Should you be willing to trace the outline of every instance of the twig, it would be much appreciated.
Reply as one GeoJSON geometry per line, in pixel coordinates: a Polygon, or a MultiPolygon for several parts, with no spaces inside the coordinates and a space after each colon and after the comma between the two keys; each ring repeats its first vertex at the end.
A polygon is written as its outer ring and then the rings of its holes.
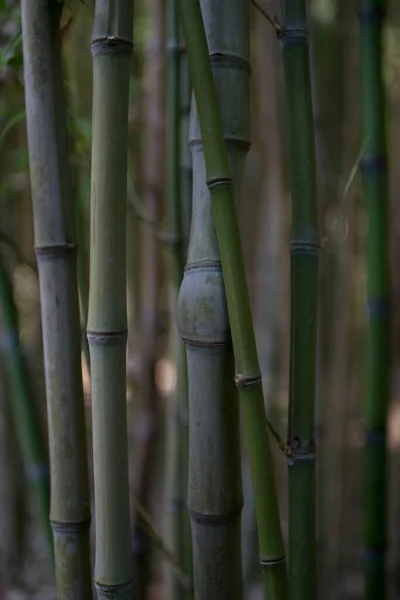
{"type": "Polygon", "coordinates": [[[278,444],[279,447],[285,456],[291,456],[292,454],[292,450],[290,446],[285,442],[282,439],[269,420],[267,420],[268,427],[272,435],[278,444]]]}
{"type": "Polygon", "coordinates": [[[282,32],[282,27],[279,22],[276,16],[272,17],[270,15],[256,0],[250,0],[251,4],[259,11],[270,24],[274,29],[279,36],[282,32]]]}

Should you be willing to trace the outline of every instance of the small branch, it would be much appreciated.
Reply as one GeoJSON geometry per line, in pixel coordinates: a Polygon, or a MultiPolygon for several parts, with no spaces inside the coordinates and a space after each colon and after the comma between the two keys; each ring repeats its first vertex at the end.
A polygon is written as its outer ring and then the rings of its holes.
{"type": "Polygon", "coordinates": [[[268,427],[272,435],[278,444],[279,447],[282,452],[285,456],[291,456],[292,454],[292,450],[290,446],[285,442],[282,439],[269,420],[267,420],[268,427]]]}
{"type": "Polygon", "coordinates": [[[262,6],[260,6],[256,0],[250,0],[251,3],[256,9],[269,23],[274,29],[278,36],[282,33],[282,27],[279,22],[276,16],[272,17],[270,15],[262,6]]]}

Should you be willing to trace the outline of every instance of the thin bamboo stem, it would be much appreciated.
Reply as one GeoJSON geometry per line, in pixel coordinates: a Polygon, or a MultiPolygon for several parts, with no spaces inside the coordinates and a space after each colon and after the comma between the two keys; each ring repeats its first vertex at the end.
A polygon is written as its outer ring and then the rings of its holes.
{"type": "Polygon", "coordinates": [[[59,33],[59,3],[48,0],[22,0],[22,20],[26,107],[36,255],[39,269],[47,403],[49,426],[51,498],[50,518],[54,537],[57,589],[58,600],[86,600],[92,597],[89,542],[90,507],[86,451],[86,439],[80,352],[79,306],[77,284],[75,236],[73,216],[71,175],[68,160],[68,143],[59,33]]]}
{"type": "Polygon", "coordinates": [[[42,523],[43,530],[51,559],[54,560],[53,537],[49,520],[50,506],[50,482],[48,464],[41,427],[36,414],[35,400],[25,359],[20,342],[18,322],[18,314],[13,295],[13,286],[2,259],[0,256],[0,308],[2,324],[0,338],[0,349],[11,385],[11,410],[18,441],[25,465],[26,475],[33,491],[37,507],[39,518],[42,523]]]}
{"type": "MultiPolygon", "coordinates": [[[[288,598],[286,578],[285,554],[280,525],[267,423],[243,258],[235,209],[235,200],[232,176],[238,177],[237,164],[233,161],[229,164],[222,119],[228,119],[229,112],[220,116],[216,85],[221,95],[228,83],[222,77],[214,82],[199,0],[180,0],[180,10],[201,131],[195,139],[193,159],[197,162],[202,155],[197,149],[204,148],[205,165],[197,166],[198,186],[204,199],[209,198],[203,184],[206,180],[210,194],[222,265],[227,304],[237,371],[235,379],[241,400],[248,454],[252,473],[259,538],[260,560],[262,568],[266,595],[272,600],[284,600],[288,598]]],[[[225,313],[222,279],[215,245],[204,257],[196,250],[202,240],[193,237],[195,214],[192,221],[191,262],[196,263],[188,268],[186,273],[204,270],[206,289],[210,295],[198,301],[195,287],[191,306],[181,298],[181,336],[192,336],[190,316],[194,316],[197,347],[189,350],[202,357],[204,340],[213,347],[208,351],[212,356],[213,372],[217,367],[217,358],[221,345],[229,343],[229,326],[225,313]]],[[[213,63],[217,69],[229,64],[232,80],[243,76],[242,70],[248,76],[248,49],[246,39],[248,35],[248,4],[237,3],[241,10],[235,12],[231,2],[225,7],[222,18],[226,23],[226,33],[230,32],[231,19],[240,16],[240,27],[235,33],[232,51],[228,50],[228,38],[216,32],[209,40],[213,63]],[[238,55],[235,44],[245,42],[245,48],[238,55]]],[[[236,438],[232,431],[233,419],[229,423],[224,414],[212,440],[212,444],[228,432],[227,442],[236,438]]],[[[242,140],[247,148],[249,144],[249,122],[245,122],[245,138],[233,136],[229,141],[237,150],[236,161],[243,151],[242,140]]],[[[192,501],[196,500],[201,469],[191,467],[196,477],[191,481],[192,501]]],[[[210,377],[207,373],[198,384],[210,394],[209,385],[210,377]]],[[[199,423],[190,419],[190,435],[197,441],[193,434],[199,429],[199,423]]],[[[212,236],[215,237],[211,210],[207,217],[212,236]]],[[[228,411],[232,410],[232,395],[229,389],[228,403],[224,409],[228,411]]],[[[230,575],[241,568],[240,562],[236,568],[231,561],[229,568],[230,575]]],[[[231,510],[240,510],[240,504],[232,505],[231,510]]],[[[234,447],[228,444],[231,460],[234,447]]],[[[196,530],[196,513],[192,531],[196,530]]],[[[213,472],[218,464],[216,454],[213,472]]],[[[211,480],[219,489],[220,482],[211,480]]],[[[221,384],[228,387],[229,379],[221,384]]],[[[244,98],[240,95],[242,111],[244,98]]],[[[211,15],[204,11],[205,19],[211,15]]],[[[239,502],[239,489],[235,499],[239,502]]],[[[225,353],[223,361],[229,360],[225,353]]],[[[226,465],[232,468],[233,462],[226,465]]]]}
{"type": "MultiPolygon", "coordinates": [[[[169,230],[171,243],[172,273],[171,315],[171,330],[172,346],[177,368],[177,386],[170,410],[170,423],[167,432],[169,442],[167,447],[169,451],[167,455],[169,464],[167,487],[168,517],[169,525],[168,529],[170,545],[179,562],[191,578],[192,572],[192,557],[190,523],[187,507],[188,440],[188,391],[187,364],[185,347],[179,337],[176,322],[175,306],[185,263],[185,242],[183,234],[182,185],[182,177],[184,173],[181,169],[181,63],[182,49],[179,43],[179,23],[177,5],[177,0],[168,0],[168,28],[167,51],[168,67],[167,106],[168,114],[167,185],[169,230]]],[[[169,563],[167,574],[167,598],[171,600],[189,600],[193,598],[193,589],[184,589],[177,579],[174,570],[169,563]]]]}
{"type": "Polygon", "coordinates": [[[93,59],[93,102],[91,208],[91,240],[89,308],[87,331],[91,361],[94,479],[95,491],[96,544],[95,583],[99,600],[109,598],[131,600],[133,591],[127,439],[126,372],[127,309],[126,304],[126,223],[127,147],[130,68],[133,42],[133,0],[96,0],[94,26],[91,47],[93,59]]]}
{"type": "MultiPolygon", "coordinates": [[[[148,423],[147,438],[142,442],[144,447],[139,497],[141,504],[149,509],[154,517],[153,506],[161,491],[158,487],[162,474],[157,472],[163,434],[163,413],[161,401],[156,384],[155,371],[159,353],[159,335],[160,331],[159,310],[159,300],[162,277],[160,257],[160,243],[152,228],[144,227],[141,252],[143,264],[143,279],[141,305],[142,362],[141,387],[143,404],[148,423]]],[[[165,114],[164,91],[165,10],[166,0],[151,0],[146,3],[147,14],[151,25],[148,37],[144,75],[145,101],[145,140],[142,166],[144,183],[143,196],[147,219],[157,227],[161,217],[165,168],[164,167],[164,120],[165,114]]],[[[143,535],[139,514],[135,529],[135,558],[137,563],[141,597],[145,597],[152,577],[152,546],[147,536],[143,535]]]]}
{"type": "Polygon", "coordinates": [[[367,292],[368,324],[366,344],[366,366],[364,419],[366,428],[364,541],[365,547],[365,599],[386,598],[385,561],[387,526],[387,469],[386,428],[390,378],[390,336],[388,234],[388,187],[384,89],[382,67],[382,25],[385,4],[384,0],[362,0],[360,16],[361,35],[362,95],[362,120],[365,149],[362,161],[363,194],[368,220],[368,230],[366,243],[367,263],[367,292]]]}
{"type": "Polygon", "coordinates": [[[317,321],[318,277],[320,243],[318,230],[315,140],[310,74],[306,5],[306,0],[283,0],[284,25],[281,34],[283,49],[288,115],[290,148],[292,202],[291,277],[291,331],[289,413],[289,441],[292,453],[288,461],[289,469],[289,500],[290,600],[312,600],[316,598],[316,525],[315,446],[314,434],[315,418],[317,321]]]}

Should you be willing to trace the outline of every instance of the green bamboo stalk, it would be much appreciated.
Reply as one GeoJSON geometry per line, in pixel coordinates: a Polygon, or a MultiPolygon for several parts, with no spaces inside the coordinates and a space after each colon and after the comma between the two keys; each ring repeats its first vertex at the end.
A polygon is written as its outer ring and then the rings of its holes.
{"type": "MultiPolygon", "coordinates": [[[[190,522],[187,506],[188,456],[188,387],[186,354],[185,347],[179,338],[176,322],[175,307],[185,264],[185,242],[183,232],[182,188],[186,184],[182,180],[186,173],[181,167],[182,150],[181,145],[181,63],[182,49],[179,42],[179,25],[177,0],[168,0],[168,28],[167,51],[168,66],[167,107],[168,112],[167,153],[167,187],[168,215],[172,262],[171,325],[171,334],[173,351],[177,367],[177,386],[170,410],[170,423],[168,428],[167,481],[168,540],[172,551],[188,576],[192,576],[192,556],[190,522]]],[[[184,590],[178,581],[172,565],[168,564],[166,587],[168,600],[193,599],[193,589],[184,590]]]]}
{"type": "Polygon", "coordinates": [[[51,0],[22,0],[22,21],[28,142],[34,219],[35,247],[39,270],[47,403],[49,426],[51,499],[50,517],[54,536],[57,590],[59,600],[91,598],[89,536],[90,514],[80,348],[79,305],[78,298],[71,179],[69,167],[65,104],[64,100],[59,31],[59,4],[51,0]]]}
{"type": "Polygon", "coordinates": [[[127,438],[126,389],[126,348],[127,326],[126,289],[126,223],[127,149],[129,84],[133,37],[133,0],[96,0],[94,26],[91,48],[93,59],[93,115],[91,205],[91,240],[89,309],[87,330],[90,352],[91,364],[96,535],[95,583],[99,600],[109,598],[127,600],[132,598],[132,567],[127,438]]]}
{"type": "Polygon", "coordinates": [[[368,327],[366,345],[366,367],[364,416],[366,428],[365,469],[365,504],[364,527],[365,561],[365,598],[369,600],[386,597],[385,570],[385,561],[387,526],[387,471],[386,428],[390,378],[390,335],[388,237],[388,185],[385,122],[385,104],[382,65],[382,26],[385,4],[384,0],[362,0],[360,16],[361,26],[362,106],[362,123],[365,148],[362,163],[363,193],[365,206],[368,217],[368,229],[366,245],[367,259],[367,283],[368,327]]]}
{"type": "Polygon", "coordinates": [[[291,276],[291,337],[289,415],[289,437],[292,455],[289,459],[289,498],[290,600],[312,600],[316,598],[316,525],[315,444],[314,435],[315,413],[317,320],[318,276],[320,243],[318,229],[315,140],[311,89],[306,6],[306,0],[283,0],[284,25],[281,36],[283,47],[285,78],[288,109],[288,126],[290,146],[292,203],[291,276]]]}
{"type": "MultiPolygon", "coordinates": [[[[210,193],[224,277],[224,283],[237,370],[235,379],[241,400],[247,446],[255,493],[255,502],[259,536],[260,557],[266,594],[270,600],[284,600],[288,598],[284,547],[282,537],[262,389],[244,265],[235,208],[234,192],[221,120],[201,12],[198,0],[180,0],[180,10],[200,124],[206,167],[195,175],[195,198],[198,186],[203,185],[206,178],[210,193]]],[[[206,253],[206,262],[196,270],[201,271],[206,267],[204,275],[209,295],[198,303],[195,290],[190,305],[181,290],[180,311],[181,335],[192,335],[190,322],[194,323],[196,336],[207,334],[208,340],[216,341],[216,333],[222,334],[220,339],[223,344],[228,338],[228,323],[224,314],[224,298],[221,288],[222,279],[215,253],[216,240],[213,240],[212,252],[206,253]],[[213,266],[213,272],[207,272],[207,266],[213,266]]],[[[196,216],[195,212],[192,223],[191,261],[198,260],[202,233],[197,239],[193,236],[196,216]]],[[[232,426],[224,414],[215,437],[216,442],[223,434],[232,436],[232,426]]],[[[229,32],[234,7],[230,1],[222,14],[229,32]]],[[[202,468],[194,470],[191,490],[199,495],[198,482],[202,474],[202,468]]],[[[247,7],[243,4],[241,14],[242,24],[247,25],[236,38],[243,39],[248,25],[247,7]]],[[[209,382],[213,373],[207,373],[199,383],[201,391],[205,386],[210,396],[209,382]]],[[[229,63],[247,68],[236,54],[224,58],[229,63]]],[[[216,372],[219,346],[212,348],[212,371],[216,372]]],[[[202,230],[208,225],[212,236],[214,225],[209,211],[206,223],[201,222],[202,230]]],[[[222,35],[214,50],[217,56],[224,47],[226,37],[222,35]]],[[[197,353],[202,362],[208,357],[201,346],[188,352],[197,353]]],[[[190,436],[199,428],[199,423],[190,419],[190,436]]],[[[240,564],[236,567],[230,563],[230,574],[241,568],[240,564]]],[[[201,187],[202,196],[206,202],[209,194],[201,187]]],[[[198,163],[202,155],[195,151],[194,160],[198,163]]],[[[227,410],[231,409],[232,393],[228,399],[227,410]]],[[[235,449],[229,446],[230,460],[235,449]]],[[[220,461],[216,460],[213,469],[213,474],[220,461]]],[[[183,286],[190,280],[186,274],[183,286]]],[[[221,82],[222,89],[227,85],[227,81],[221,82]]],[[[198,524],[194,520],[194,533],[198,524]]],[[[213,535],[213,527],[207,530],[213,535]]],[[[231,171],[236,176],[237,168],[231,171]]],[[[225,381],[220,385],[227,386],[225,381]]],[[[189,377],[191,368],[189,361],[189,377]]]]}
{"type": "Polygon", "coordinates": [[[20,344],[17,308],[14,301],[12,282],[0,256],[0,310],[2,324],[0,338],[0,349],[11,385],[11,413],[25,467],[27,478],[32,488],[37,507],[39,519],[40,519],[51,559],[54,560],[53,545],[53,537],[49,520],[50,506],[50,482],[47,458],[44,443],[43,435],[37,415],[34,396],[24,355],[20,344]]]}

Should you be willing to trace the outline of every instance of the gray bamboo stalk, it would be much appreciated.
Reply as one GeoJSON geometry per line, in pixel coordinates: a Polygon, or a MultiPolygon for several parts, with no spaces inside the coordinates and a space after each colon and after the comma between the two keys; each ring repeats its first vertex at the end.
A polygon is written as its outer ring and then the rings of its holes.
{"type": "Polygon", "coordinates": [[[128,0],[96,0],[94,26],[91,47],[93,59],[93,102],[91,206],[91,240],[89,308],[87,331],[90,351],[92,386],[94,481],[95,489],[96,547],[95,583],[99,600],[110,599],[131,600],[133,583],[132,566],[127,441],[126,372],[127,311],[126,304],[126,238],[127,154],[129,84],[133,37],[133,2],[128,0]]]}
{"type": "Polygon", "coordinates": [[[90,514],[81,365],[79,311],[71,179],[68,157],[68,148],[59,33],[59,3],[49,0],[22,0],[22,20],[27,127],[34,220],[35,247],[39,270],[50,451],[51,497],[50,516],[54,538],[57,587],[58,600],[86,600],[91,598],[89,535],[90,514]]]}
{"type": "MultiPolygon", "coordinates": [[[[182,86],[187,83],[181,64],[183,56],[179,38],[179,24],[177,0],[168,0],[168,31],[167,46],[168,68],[167,103],[168,124],[167,133],[167,196],[169,229],[171,248],[171,318],[170,333],[172,350],[177,367],[177,383],[176,390],[170,402],[169,415],[169,426],[167,430],[167,479],[166,483],[167,501],[167,531],[169,545],[187,576],[191,579],[192,573],[192,559],[190,521],[187,509],[188,439],[188,388],[186,351],[183,343],[179,336],[176,321],[176,308],[177,296],[183,275],[186,252],[183,224],[184,211],[182,205],[185,197],[182,193],[188,191],[187,179],[188,175],[187,171],[181,164],[181,160],[186,158],[185,148],[189,143],[181,143],[182,120],[187,117],[181,107],[187,95],[183,93],[182,86]]],[[[168,563],[166,575],[166,595],[169,600],[189,599],[193,598],[193,590],[189,587],[186,591],[177,579],[172,566],[168,563]]]]}
{"type": "MultiPolygon", "coordinates": [[[[240,518],[242,507],[238,402],[234,384],[234,370],[232,348],[220,258],[209,191],[207,187],[203,146],[196,109],[193,105],[190,129],[190,140],[193,162],[193,211],[187,263],[179,298],[178,325],[187,350],[189,397],[189,479],[188,502],[192,525],[195,596],[200,600],[242,599],[241,550],[241,533],[240,518]]],[[[239,195],[245,159],[250,145],[250,119],[249,94],[250,76],[249,53],[249,3],[245,0],[223,0],[217,4],[209,0],[202,0],[201,5],[222,115],[224,134],[235,184],[235,193],[239,195]]]]}

